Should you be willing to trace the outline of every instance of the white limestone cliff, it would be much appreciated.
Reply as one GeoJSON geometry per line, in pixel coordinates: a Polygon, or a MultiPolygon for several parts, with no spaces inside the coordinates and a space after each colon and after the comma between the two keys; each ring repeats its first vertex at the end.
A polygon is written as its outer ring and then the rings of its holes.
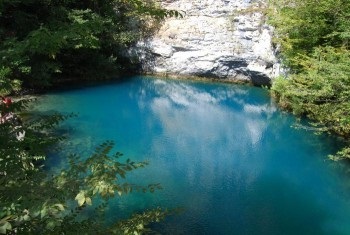
{"type": "Polygon", "coordinates": [[[136,52],[141,59],[144,68],[147,72],[170,76],[194,76],[214,78],[238,81],[248,81],[258,85],[268,85],[279,73],[279,65],[275,55],[275,50],[272,45],[272,35],[273,29],[265,23],[264,15],[255,9],[263,7],[265,1],[247,0],[166,0],[161,2],[162,6],[168,9],[174,9],[185,13],[183,18],[167,18],[157,33],[151,38],[138,44],[136,52]]]}

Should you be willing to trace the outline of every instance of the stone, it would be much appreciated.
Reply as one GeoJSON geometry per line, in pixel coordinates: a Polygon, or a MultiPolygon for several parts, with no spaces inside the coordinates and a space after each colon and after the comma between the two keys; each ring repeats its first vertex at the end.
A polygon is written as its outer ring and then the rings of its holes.
{"type": "Polygon", "coordinates": [[[132,53],[137,55],[140,59],[145,72],[170,76],[195,76],[231,80],[248,81],[257,85],[269,85],[272,79],[280,74],[280,68],[272,42],[273,28],[265,23],[265,18],[262,13],[251,9],[257,9],[264,6],[267,1],[235,0],[169,0],[160,2],[164,8],[177,10],[184,13],[184,18],[169,18],[165,20],[159,30],[153,37],[138,43],[132,53]]]}

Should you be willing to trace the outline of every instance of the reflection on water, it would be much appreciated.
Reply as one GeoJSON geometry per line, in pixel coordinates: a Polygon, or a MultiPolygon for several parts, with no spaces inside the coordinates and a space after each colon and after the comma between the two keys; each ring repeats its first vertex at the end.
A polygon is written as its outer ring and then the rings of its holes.
{"type": "MultiPolygon", "coordinates": [[[[265,90],[246,86],[173,81],[144,78],[135,78],[127,82],[67,91],[52,94],[45,97],[38,109],[79,113],[78,117],[65,122],[65,128],[72,136],[66,149],[87,153],[104,140],[114,140],[117,144],[117,150],[136,160],[150,160],[150,166],[136,172],[129,177],[130,181],[142,184],[160,182],[165,189],[154,194],[135,194],[117,199],[110,204],[107,220],[124,217],[129,213],[153,206],[175,207],[180,206],[185,210],[181,215],[169,217],[163,224],[153,227],[164,234],[350,234],[350,226],[347,221],[350,215],[350,208],[345,177],[339,175],[331,163],[326,160],[326,155],[335,151],[335,141],[324,136],[317,136],[310,132],[291,128],[295,121],[293,117],[278,110],[265,90]]],[[[52,160],[51,165],[59,166],[60,161],[52,160]]]]}

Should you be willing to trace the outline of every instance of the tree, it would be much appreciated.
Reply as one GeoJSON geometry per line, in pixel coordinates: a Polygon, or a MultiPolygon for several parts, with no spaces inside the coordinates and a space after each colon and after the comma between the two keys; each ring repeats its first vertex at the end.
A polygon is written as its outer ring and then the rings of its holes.
{"type": "MultiPolygon", "coordinates": [[[[281,45],[281,58],[289,69],[288,79],[280,78],[275,81],[272,87],[272,92],[281,106],[300,116],[307,116],[319,131],[331,133],[343,137],[345,141],[349,143],[350,133],[350,49],[349,41],[350,35],[350,2],[343,0],[332,1],[328,0],[308,0],[304,1],[294,0],[276,1],[272,0],[269,17],[277,32],[276,42],[281,45]]],[[[350,158],[350,147],[345,147],[335,156],[330,156],[334,159],[350,158]]]]}
{"type": "Polygon", "coordinates": [[[305,0],[286,0],[280,1],[274,0],[270,0],[269,22],[276,27],[277,35],[274,40],[282,47],[282,57],[286,65],[293,69],[298,67],[299,55],[311,55],[315,47],[324,46],[341,47],[349,49],[350,28],[349,23],[350,5],[349,1],[343,0],[305,0]]]}
{"type": "Polygon", "coordinates": [[[126,71],[132,66],[131,60],[125,56],[126,49],[137,41],[140,37],[144,37],[151,33],[152,25],[161,19],[168,16],[179,16],[178,12],[159,8],[151,1],[129,0],[109,0],[105,1],[95,0],[80,1],[76,0],[2,0],[0,7],[0,50],[1,62],[0,66],[8,70],[8,79],[24,81],[24,85],[38,87],[46,86],[53,82],[63,78],[77,78],[82,79],[111,77],[126,71]]]}

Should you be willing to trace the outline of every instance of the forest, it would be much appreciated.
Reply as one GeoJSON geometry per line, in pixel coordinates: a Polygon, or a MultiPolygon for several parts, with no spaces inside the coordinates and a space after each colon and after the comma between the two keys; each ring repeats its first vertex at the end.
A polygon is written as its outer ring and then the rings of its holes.
{"type": "MultiPolygon", "coordinates": [[[[58,142],[64,141],[64,137],[55,135],[54,130],[61,122],[74,115],[31,115],[26,111],[32,99],[20,99],[28,90],[43,91],[68,81],[81,83],[96,79],[108,79],[134,71],[140,72],[137,59],[125,56],[125,51],[141,38],[150,36],[165,17],[182,17],[176,10],[163,10],[154,1],[129,0],[1,0],[0,5],[0,94],[1,98],[0,145],[0,234],[112,234],[142,234],[150,231],[147,225],[153,222],[158,222],[173,211],[157,208],[134,215],[125,221],[118,221],[107,227],[101,221],[104,209],[111,197],[136,191],[153,192],[162,186],[155,184],[143,186],[120,183],[119,179],[125,178],[128,172],[146,166],[148,162],[135,162],[124,159],[121,153],[112,151],[114,143],[110,142],[103,143],[97,148],[95,153],[84,161],[77,155],[69,156],[69,167],[57,175],[47,175],[43,168],[46,157],[46,149],[58,142]],[[79,215],[87,206],[93,206],[95,215],[83,220],[79,215]],[[66,206],[68,200],[75,201],[74,205],[66,206]],[[17,96],[16,102],[7,96],[17,96]]],[[[281,107],[300,117],[307,117],[310,121],[310,125],[319,132],[324,132],[341,137],[347,145],[335,155],[330,157],[334,160],[350,159],[350,2],[346,0],[270,0],[266,11],[268,23],[274,26],[276,33],[274,42],[286,71],[285,75],[275,80],[270,91],[281,107]]]]}
{"type": "MultiPolygon", "coordinates": [[[[268,14],[270,22],[276,29],[275,43],[280,47],[280,57],[287,69],[286,76],[278,79],[273,83],[272,92],[281,107],[292,112],[296,115],[309,118],[312,126],[318,131],[336,135],[344,139],[348,144],[350,135],[350,40],[350,2],[346,0],[323,0],[319,1],[313,0],[296,0],[276,1],[272,0],[268,14]]],[[[350,158],[350,147],[345,147],[331,158],[335,160],[350,158]]]]}

